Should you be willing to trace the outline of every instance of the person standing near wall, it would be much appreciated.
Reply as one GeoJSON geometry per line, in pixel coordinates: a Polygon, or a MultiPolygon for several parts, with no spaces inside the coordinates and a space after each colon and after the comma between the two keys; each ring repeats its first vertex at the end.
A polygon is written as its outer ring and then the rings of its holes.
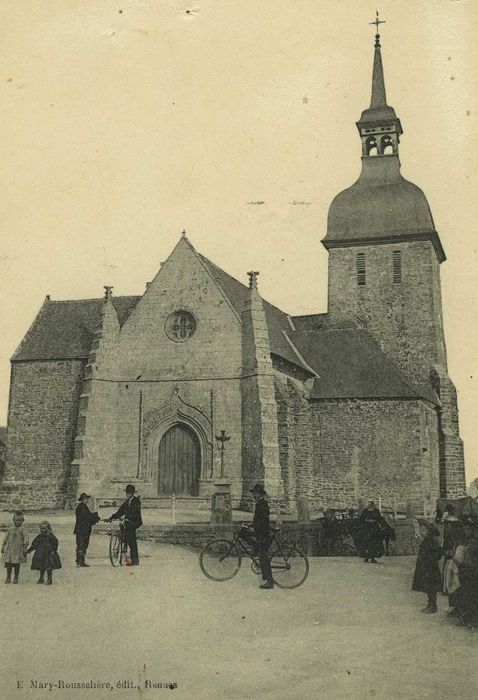
{"type": "Polygon", "coordinates": [[[268,552],[270,537],[270,521],[269,506],[265,498],[266,492],[263,486],[258,482],[251,490],[255,503],[255,507],[253,521],[253,526],[256,543],[256,549],[260,564],[262,575],[264,582],[260,587],[262,589],[273,589],[274,585],[268,552]]]}
{"type": "Polygon", "coordinates": [[[380,511],[375,505],[373,501],[369,501],[367,506],[360,515],[359,521],[361,532],[361,539],[365,563],[377,563],[377,557],[382,557],[384,553],[382,527],[381,528],[382,517],[380,511]]]}
{"type": "Polygon", "coordinates": [[[97,524],[100,519],[97,512],[92,513],[88,507],[88,501],[91,496],[83,492],[78,499],[79,503],[76,508],[75,513],[76,520],[75,524],[74,533],[76,536],[76,561],[77,567],[88,567],[89,565],[85,562],[85,558],[88,547],[93,525],[97,524]]]}
{"type": "Polygon", "coordinates": [[[137,544],[136,531],[143,523],[141,513],[141,502],[139,497],[135,493],[135,488],[132,484],[128,484],[125,489],[126,495],[126,499],[115,514],[111,516],[105,521],[107,522],[124,517],[124,523],[126,543],[130,549],[131,565],[139,565],[139,558],[137,544]]]}
{"type": "Polygon", "coordinates": [[[420,527],[420,535],[422,539],[420,546],[416,564],[412,587],[413,591],[423,592],[427,594],[428,601],[426,607],[421,610],[422,613],[428,614],[437,612],[437,594],[441,587],[441,577],[438,563],[442,555],[442,549],[438,540],[439,532],[438,528],[433,524],[424,519],[418,519],[420,527]]]}
{"type": "Polygon", "coordinates": [[[12,568],[14,572],[14,584],[18,584],[19,578],[20,564],[26,562],[26,554],[29,542],[28,532],[24,526],[24,517],[22,511],[15,511],[13,518],[13,523],[6,532],[2,546],[2,561],[4,562],[7,573],[5,583],[11,583],[12,568]]]}

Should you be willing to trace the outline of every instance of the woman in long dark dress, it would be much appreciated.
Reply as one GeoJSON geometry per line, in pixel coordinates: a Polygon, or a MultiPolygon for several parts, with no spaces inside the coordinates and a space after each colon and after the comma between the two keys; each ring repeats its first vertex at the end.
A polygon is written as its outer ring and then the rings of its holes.
{"type": "Polygon", "coordinates": [[[31,570],[37,570],[41,573],[37,584],[45,583],[48,585],[52,585],[52,570],[61,568],[61,562],[58,553],[58,540],[52,532],[50,524],[44,520],[40,525],[40,534],[36,536],[29,547],[28,552],[35,551],[31,565],[31,570]],[[45,571],[48,579],[44,581],[45,571]]]}
{"type": "Polygon", "coordinates": [[[382,517],[379,509],[375,507],[374,501],[370,501],[359,517],[360,538],[359,551],[361,556],[364,556],[365,563],[377,563],[376,558],[384,555],[383,537],[382,528],[382,517]]]}
{"type": "Polygon", "coordinates": [[[442,550],[438,539],[439,533],[438,529],[434,524],[420,518],[420,533],[422,540],[419,549],[413,581],[412,588],[413,591],[423,592],[427,594],[427,606],[420,611],[426,614],[436,613],[438,609],[437,604],[437,594],[441,589],[441,576],[438,563],[442,556],[442,550]]]}

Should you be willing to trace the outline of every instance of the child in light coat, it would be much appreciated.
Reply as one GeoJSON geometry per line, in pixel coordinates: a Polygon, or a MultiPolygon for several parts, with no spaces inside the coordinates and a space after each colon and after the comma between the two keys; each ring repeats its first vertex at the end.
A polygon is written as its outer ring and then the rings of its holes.
{"type": "Polygon", "coordinates": [[[13,524],[8,529],[5,535],[2,546],[2,561],[4,562],[7,573],[5,583],[7,584],[11,583],[12,568],[14,572],[14,578],[13,583],[18,585],[20,567],[21,563],[25,563],[29,539],[27,530],[24,526],[24,517],[22,511],[15,511],[13,517],[13,524]]]}

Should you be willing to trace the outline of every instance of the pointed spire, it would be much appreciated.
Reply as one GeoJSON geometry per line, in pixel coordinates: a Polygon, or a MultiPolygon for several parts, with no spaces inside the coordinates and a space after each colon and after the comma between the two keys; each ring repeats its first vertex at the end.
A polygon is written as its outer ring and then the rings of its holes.
{"type": "Polygon", "coordinates": [[[374,57],[372,79],[372,87],[370,105],[367,109],[363,111],[360,120],[356,123],[362,138],[362,156],[377,155],[382,155],[388,147],[392,147],[394,155],[398,154],[398,148],[399,136],[404,132],[393,108],[387,105],[383,66],[382,62],[379,25],[386,22],[379,19],[379,15],[377,10],[375,20],[369,24],[375,25],[376,29],[374,49],[374,57]],[[383,134],[384,130],[388,133],[383,134]]]}
{"type": "MultiPolygon", "coordinates": [[[[381,53],[380,43],[376,43],[375,46],[372,82],[372,91],[371,96],[370,109],[374,109],[386,106],[386,95],[384,77],[381,53]]],[[[379,37],[378,33],[376,36],[379,37]]]]}
{"type": "Polygon", "coordinates": [[[386,22],[379,19],[379,14],[376,10],[376,19],[370,23],[376,26],[375,47],[372,83],[372,91],[370,107],[371,109],[380,107],[386,105],[386,98],[384,78],[381,54],[381,49],[379,29],[379,25],[386,22]]]}

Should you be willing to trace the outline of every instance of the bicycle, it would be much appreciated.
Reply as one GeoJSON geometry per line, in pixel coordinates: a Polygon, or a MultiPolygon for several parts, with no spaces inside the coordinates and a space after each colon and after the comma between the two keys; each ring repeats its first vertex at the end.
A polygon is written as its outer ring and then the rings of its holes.
{"type": "Polygon", "coordinates": [[[109,553],[110,561],[113,567],[117,567],[119,565],[123,566],[123,558],[127,551],[127,544],[125,538],[124,518],[121,518],[119,522],[119,526],[117,530],[109,532],[110,536],[109,549],[109,553]]]}
{"type": "MultiPolygon", "coordinates": [[[[200,567],[205,576],[212,580],[220,582],[232,579],[238,572],[242,564],[243,556],[249,557],[251,561],[251,569],[256,575],[261,573],[258,557],[255,552],[254,544],[251,540],[251,530],[244,524],[237,532],[232,542],[228,540],[217,539],[208,543],[200,553],[199,558],[200,567]]],[[[281,588],[291,589],[300,586],[307,578],[309,571],[309,564],[307,556],[292,542],[281,542],[278,536],[281,528],[277,527],[271,529],[271,536],[269,546],[269,554],[274,584],[281,588]]]]}

